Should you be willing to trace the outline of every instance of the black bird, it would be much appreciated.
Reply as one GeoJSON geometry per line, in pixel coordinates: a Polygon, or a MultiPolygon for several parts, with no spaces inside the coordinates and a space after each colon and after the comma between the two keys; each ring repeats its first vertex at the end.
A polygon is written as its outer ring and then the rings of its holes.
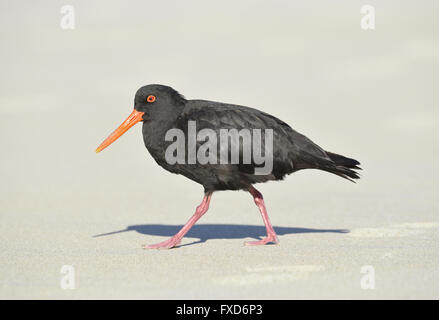
{"type": "MultiPolygon", "coordinates": [[[[157,84],[142,86],[136,93],[134,101],[134,110],[124,122],[97,148],[96,152],[103,150],[136,123],[143,121],[143,137],[146,148],[157,163],[165,169],[173,173],[182,175],[202,185],[205,193],[202,202],[196,209],[195,213],[181,230],[171,238],[163,242],[143,247],[165,249],[175,247],[201,216],[207,212],[213,192],[221,190],[244,190],[250,192],[261,213],[268,234],[263,240],[246,242],[249,245],[259,245],[279,242],[268,217],[262,194],[253,187],[254,184],[273,180],[281,180],[288,174],[304,169],[320,169],[350,180],[360,178],[355,171],[360,163],[356,160],[324,150],[305,136],[292,129],[288,124],[267,113],[249,107],[203,100],[188,100],[171,87],[157,84]],[[198,132],[206,129],[220,137],[222,130],[236,130],[241,133],[242,128],[254,133],[254,129],[272,133],[272,140],[259,141],[260,146],[265,152],[265,161],[271,160],[271,171],[262,173],[256,171],[263,166],[253,155],[250,160],[244,161],[246,148],[243,136],[239,136],[238,150],[240,155],[238,161],[223,161],[231,159],[234,145],[227,136],[226,145],[225,158],[221,158],[221,146],[202,149],[210,159],[208,163],[190,162],[190,125],[195,125],[198,132]],[[184,140],[179,143],[183,148],[169,153],[168,148],[178,140],[178,135],[169,138],[169,132],[178,132],[184,134],[184,140]],[[184,156],[175,161],[175,154],[179,151],[184,156]],[[265,147],[272,141],[271,150],[265,147]],[[168,160],[174,155],[173,161],[168,160]]],[[[216,137],[209,136],[209,139],[196,139],[192,146],[198,153],[205,143],[216,137]]],[[[252,138],[259,137],[254,134],[252,138]]],[[[253,151],[257,148],[253,145],[253,151]]]]}

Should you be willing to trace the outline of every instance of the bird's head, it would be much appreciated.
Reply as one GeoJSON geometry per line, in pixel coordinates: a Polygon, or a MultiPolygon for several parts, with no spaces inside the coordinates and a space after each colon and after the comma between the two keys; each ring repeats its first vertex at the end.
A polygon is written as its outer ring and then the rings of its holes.
{"type": "Polygon", "coordinates": [[[178,110],[184,105],[187,100],[175,90],[168,86],[153,84],[141,87],[136,93],[134,101],[134,109],[125,121],[106,139],[99,146],[96,150],[97,153],[103,150],[125,133],[126,131],[137,123],[143,121],[151,121],[170,118],[171,115],[175,115],[178,110]]]}

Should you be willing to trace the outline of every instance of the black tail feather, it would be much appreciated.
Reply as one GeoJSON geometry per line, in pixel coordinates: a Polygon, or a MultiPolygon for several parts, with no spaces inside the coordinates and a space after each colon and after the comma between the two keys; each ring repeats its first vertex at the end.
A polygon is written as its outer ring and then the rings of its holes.
{"type": "Polygon", "coordinates": [[[354,159],[350,158],[337,154],[331,152],[325,151],[325,152],[337,166],[341,166],[353,169],[361,170],[361,168],[357,166],[360,165],[360,162],[354,159]]]}
{"type": "Polygon", "coordinates": [[[332,173],[354,182],[352,179],[359,179],[360,177],[358,173],[353,170],[361,170],[359,161],[337,154],[331,152],[325,151],[326,153],[335,165],[331,166],[326,166],[321,169],[332,173]]]}

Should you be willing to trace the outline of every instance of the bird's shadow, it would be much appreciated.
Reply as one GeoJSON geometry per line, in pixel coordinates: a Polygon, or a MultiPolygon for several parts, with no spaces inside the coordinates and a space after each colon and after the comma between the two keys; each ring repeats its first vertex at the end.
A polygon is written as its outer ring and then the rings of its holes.
{"type": "MultiPolygon", "coordinates": [[[[182,246],[192,245],[198,243],[202,243],[210,239],[238,239],[249,238],[260,239],[266,235],[266,230],[264,226],[227,224],[199,224],[192,227],[185,237],[193,238],[197,238],[200,240],[186,244],[182,246]]],[[[123,232],[134,231],[141,234],[157,236],[163,236],[170,237],[177,233],[182,227],[182,225],[145,224],[141,225],[134,225],[126,227],[126,229],[95,235],[95,237],[107,236],[123,232]]],[[[278,235],[296,234],[305,233],[349,233],[349,230],[343,229],[318,229],[274,226],[273,228],[278,235]]]]}

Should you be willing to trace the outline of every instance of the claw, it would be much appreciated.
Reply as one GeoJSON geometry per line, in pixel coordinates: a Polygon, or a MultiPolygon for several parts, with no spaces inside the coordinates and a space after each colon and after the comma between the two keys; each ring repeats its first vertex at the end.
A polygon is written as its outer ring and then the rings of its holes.
{"type": "Polygon", "coordinates": [[[279,244],[279,242],[276,236],[277,235],[268,235],[268,236],[262,239],[263,240],[251,241],[247,241],[243,243],[246,245],[251,246],[264,245],[272,243],[273,244],[279,244]]]}
{"type": "Polygon", "coordinates": [[[180,242],[180,240],[171,238],[165,241],[158,243],[150,245],[142,245],[142,248],[145,249],[170,249],[177,246],[180,242]]]}

